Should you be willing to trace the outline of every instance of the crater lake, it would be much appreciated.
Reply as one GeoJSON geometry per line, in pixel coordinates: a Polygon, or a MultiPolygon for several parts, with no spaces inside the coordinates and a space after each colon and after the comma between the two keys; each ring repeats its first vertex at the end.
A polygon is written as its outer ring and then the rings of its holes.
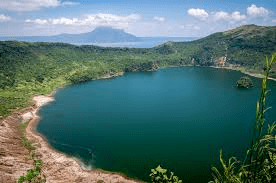
{"type": "MultiPolygon", "coordinates": [[[[220,149],[222,149],[225,159],[231,156],[236,156],[242,159],[249,144],[255,122],[256,103],[259,98],[261,87],[261,79],[250,77],[256,87],[248,89],[236,89],[236,80],[245,75],[239,72],[221,69],[200,67],[161,68],[158,72],[148,72],[126,73],[123,76],[111,79],[91,81],[72,85],[62,89],[55,94],[55,101],[41,108],[39,112],[41,118],[36,130],[43,135],[53,147],[62,152],[78,159],[87,167],[122,173],[130,177],[144,181],[150,181],[150,170],[160,165],[176,174],[184,182],[198,183],[212,181],[211,167],[219,164],[218,158],[220,149]]],[[[271,122],[276,120],[276,81],[269,81],[268,86],[270,93],[268,97],[268,106],[273,106],[267,113],[268,118],[271,122]]]]}

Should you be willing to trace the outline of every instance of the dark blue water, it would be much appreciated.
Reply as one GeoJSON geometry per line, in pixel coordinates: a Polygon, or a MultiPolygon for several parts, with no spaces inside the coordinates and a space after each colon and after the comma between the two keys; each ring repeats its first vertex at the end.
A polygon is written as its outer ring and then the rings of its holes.
{"type": "MultiPolygon", "coordinates": [[[[219,155],[219,150],[223,148],[224,156],[228,157],[232,155],[239,156],[246,151],[255,117],[255,106],[259,96],[261,79],[251,78],[256,86],[251,89],[237,89],[234,83],[244,74],[237,72],[211,68],[173,68],[163,69],[157,72],[126,73],[124,76],[110,80],[100,80],[74,85],[59,91],[54,98],[57,100],[39,110],[42,118],[37,128],[49,141],[52,146],[65,153],[79,158],[88,166],[123,173],[131,177],[147,181],[149,180],[150,169],[160,165],[174,172],[185,182],[208,182],[211,178],[210,168],[217,162],[219,155]]],[[[276,119],[276,82],[269,81],[269,87],[272,93],[269,97],[269,105],[274,107],[268,114],[270,119],[276,119]]]]}

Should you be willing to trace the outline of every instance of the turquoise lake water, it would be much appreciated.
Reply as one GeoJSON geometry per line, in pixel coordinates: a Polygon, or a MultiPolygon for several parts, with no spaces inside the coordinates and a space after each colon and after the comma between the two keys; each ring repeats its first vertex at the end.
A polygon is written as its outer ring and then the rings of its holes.
{"type": "MultiPolygon", "coordinates": [[[[87,166],[111,171],[120,172],[128,176],[149,182],[150,169],[159,165],[174,172],[185,182],[198,183],[211,181],[210,167],[218,162],[219,150],[223,149],[224,155],[228,157],[232,155],[239,156],[246,151],[247,146],[255,120],[255,106],[259,97],[261,80],[252,77],[255,87],[251,89],[237,89],[234,84],[244,74],[233,71],[211,68],[188,67],[186,68],[169,68],[154,72],[125,73],[122,77],[106,80],[99,80],[73,85],[59,91],[55,96],[55,101],[43,107],[39,112],[41,119],[37,127],[38,132],[44,135],[52,146],[60,151],[78,158],[87,166]]],[[[270,81],[269,86],[271,93],[268,99],[269,106],[274,106],[267,114],[269,118],[276,120],[276,81],[270,81]]]]}

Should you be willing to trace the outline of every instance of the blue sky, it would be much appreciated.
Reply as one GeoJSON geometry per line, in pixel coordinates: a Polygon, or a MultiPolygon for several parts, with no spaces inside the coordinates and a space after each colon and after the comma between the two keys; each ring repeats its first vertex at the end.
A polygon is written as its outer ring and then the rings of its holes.
{"type": "Polygon", "coordinates": [[[118,0],[114,1],[106,0],[97,1],[81,0],[0,0],[0,36],[18,36],[41,35],[54,35],[64,33],[78,33],[89,32],[99,26],[110,26],[114,28],[124,29],[125,31],[138,36],[182,36],[189,37],[193,36],[200,37],[205,36],[218,31],[223,31],[246,24],[253,24],[271,26],[276,26],[276,0],[260,0],[256,1],[248,0],[234,0],[230,1],[218,0],[195,0],[191,1],[181,0],[131,0],[118,0]]]}

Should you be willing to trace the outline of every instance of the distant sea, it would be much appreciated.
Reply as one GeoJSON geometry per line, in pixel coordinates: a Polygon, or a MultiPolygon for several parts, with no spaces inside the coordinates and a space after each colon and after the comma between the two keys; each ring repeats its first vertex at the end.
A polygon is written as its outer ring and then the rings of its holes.
{"type": "Polygon", "coordinates": [[[144,41],[138,42],[126,42],[108,43],[88,43],[90,42],[84,43],[72,43],[70,44],[79,45],[93,45],[105,47],[119,47],[138,48],[151,48],[158,45],[165,43],[169,41],[179,42],[183,42],[192,41],[198,39],[197,37],[147,37],[142,39],[144,39],[144,41]]]}
{"type": "MultiPolygon", "coordinates": [[[[133,42],[117,42],[105,43],[101,42],[97,43],[93,42],[84,42],[80,40],[80,42],[69,42],[64,40],[64,42],[65,43],[67,43],[75,45],[93,45],[105,47],[119,47],[138,48],[151,48],[169,41],[179,42],[183,42],[192,41],[200,38],[196,37],[139,37],[143,41],[133,42]]],[[[54,41],[54,40],[50,38],[38,37],[0,37],[0,41],[4,41],[13,40],[31,42],[63,42],[63,41],[54,41]]]]}

